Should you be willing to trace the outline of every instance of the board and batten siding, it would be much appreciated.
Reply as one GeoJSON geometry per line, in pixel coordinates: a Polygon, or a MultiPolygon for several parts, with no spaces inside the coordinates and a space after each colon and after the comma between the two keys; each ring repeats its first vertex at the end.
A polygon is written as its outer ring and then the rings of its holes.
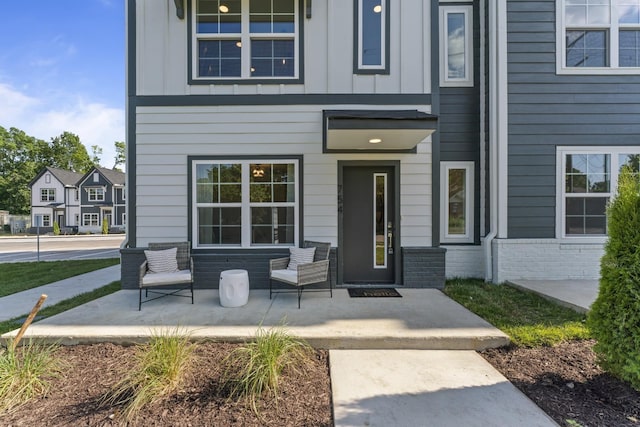
{"type": "MultiPolygon", "coordinates": [[[[357,106],[331,105],[289,105],[276,108],[255,106],[196,107],[138,107],[136,113],[137,130],[136,135],[136,223],[138,246],[145,246],[150,242],[190,239],[188,228],[188,173],[187,156],[224,156],[303,155],[304,205],[304,239],[328,241],[337,246],[338,237],[337,198],[338,160],[399,160],[401,164],[401,246],[431,246],[432,198],[432,167],[431,144],[428,140],[419,144],[416,153],[378,153],[322,154],[322,110],[357,108],[357,106]]],[[[399,109],[417,108],[428,113],[430,106],[398,106],[399,109]]]]}
{"type": "Polygon", "coordinates": [[[637,145],[640,132],[640,75],[556,75],[556,26],[556,2],[552,0],[508,0],[508,63],[509,121],[508,134],[509,142],[508,165],[509,182],[508,189],[508,238],[555,238],[556,203],[556,146],[614,146],[637,145]]]}
{"type": "Polygon", "coordinates": [[[174,1],[136,0],[137,25],[136,30],[136,81],[137,95],[188,95],[192,94],[213,95],[304,94],[334,93],[339,94],[414,94],[431,93],[431,2],[420,0],[396,0],[390,2],[390,75],[354,75],[353,70],[353,45],[354,7],[353,0],[325,0],[312,2],[312,19],[303,18],[304,84],[226,84],[222,81],[214,85],[188,85],[188,65],[189,59],[187,17],[183,20],[177,19],[174,1]]]}

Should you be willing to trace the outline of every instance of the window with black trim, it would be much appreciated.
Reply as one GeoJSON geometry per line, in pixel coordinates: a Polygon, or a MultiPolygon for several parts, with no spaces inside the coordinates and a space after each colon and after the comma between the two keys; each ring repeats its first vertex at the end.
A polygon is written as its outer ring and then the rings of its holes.
{"type": "Polygon", "coordinates": [[[298,242],[299,205],[298,196],[298,161],[294,159],[271,160],[194,160],[192,165],[193,239],[196,247],[247,247],[297,246],[298,242]]]}
{"type": "Polygon", "coordinates": [[[195,79],[249,79],[253,78],[268,79],[297,78],[299,74],[299,59],[297,54],[299,46],[299,33],[298,0],[193,0],[193,38],[194,62],[193,73],[195,79]]]}
{"type": "Polygon", "coordinates": [[[388,63],[389,61],[388,43],[389,39],[389,23],[388,2],[391,0],[355,0],[355,9],[356,25],[355,44],[357,51],[355,56],[354,67],[356,73],[367,73],[384,74],[388,73],[389,67],[388,63]]]}

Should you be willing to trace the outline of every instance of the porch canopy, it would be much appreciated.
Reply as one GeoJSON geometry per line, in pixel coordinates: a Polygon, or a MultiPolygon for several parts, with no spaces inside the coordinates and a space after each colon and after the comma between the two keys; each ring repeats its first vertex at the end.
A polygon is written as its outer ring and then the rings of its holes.
{"type": "Polygon", "coordinates": [[[410,152],[421,142],[437,130],[437,116],[416,110],[323,110],[323,152],[358,152],[365,151],[380,152],[410,152]]]}

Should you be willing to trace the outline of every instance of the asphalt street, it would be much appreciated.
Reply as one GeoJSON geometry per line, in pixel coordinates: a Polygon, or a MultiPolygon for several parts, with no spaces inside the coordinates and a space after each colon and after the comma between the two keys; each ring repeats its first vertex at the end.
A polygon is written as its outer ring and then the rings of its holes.
{"type": "Polygon", "coordinates": [[[21,237],[0,237],[0,263],[17,262],[44,261],[106,258],[118,258],[120,247],[126,236],[118,234],[119,235],[53,236],[39,236],[39,255],[38,251],[38,240],[37,236],[21,237]]]}

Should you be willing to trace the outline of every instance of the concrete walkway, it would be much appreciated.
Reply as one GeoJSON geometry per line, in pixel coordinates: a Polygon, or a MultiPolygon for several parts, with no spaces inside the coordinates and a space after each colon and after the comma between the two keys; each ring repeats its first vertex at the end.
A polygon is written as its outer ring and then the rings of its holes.
{"type": "Polygon", "coordinates": [[[579,312],[586,313],[591,305],[597,298],[599,289],[599,280],[513,280],[508,283],[515,287],[535,293],[559,304],[573,309],[579,312]]]}
{"type": "MultiPolygon", "coordinates": [[[[26,335],[71,344],[104,341],[127,343],[145,341],[153,331],[177,325],[192,332],[194,337],[231,341],[241,341],[253,337],[259,325],[268,328],[285,322],[290,333],[305,339],[315,346],[329,349],[335,426],[502,426],[506,425],[557,426],[550,418],[473,350],[505,345],[509,341],[506,335],[436,290],[428,289],[399,289],[404,298],[350,298],[345,289],[337,289],[332,299],[323,293],[303,294],[301,310],[297,309],[295,294],[279,294],[269,301],[268,291],[252,289],[248,305],[237,308],[220,307],[217,290],[195,290],[195,305],[186,298],[165,298],[143,305],[141,312],[137,310],[138,291],[123,290],[33,324],[26,335]]],[[[84,274],[76,279],[89,288],[98,287],[97,279],[84,274]]],[[[50,292],[49,288],[40,287],[35,294],[50,292]]],[[[0,312],[4,312],[5,298],[0,300],[0,312]]],[[[28,310],[36,302],[28,299],[28,310]]],[[[117,276],[105,280],[118,280],[117,276]]]]}
{"type": "Polygon", "coordinates": [[[42,294],[46,294],[48,297],[43,307],[54,305],[62,301],[107,285],[114,281],[120,280],[120,264],[73,277],[39,287],[9,295],[0,298],[0,321],[5,321],[20,316],[28,314],[36,303],[42,294]]]}

